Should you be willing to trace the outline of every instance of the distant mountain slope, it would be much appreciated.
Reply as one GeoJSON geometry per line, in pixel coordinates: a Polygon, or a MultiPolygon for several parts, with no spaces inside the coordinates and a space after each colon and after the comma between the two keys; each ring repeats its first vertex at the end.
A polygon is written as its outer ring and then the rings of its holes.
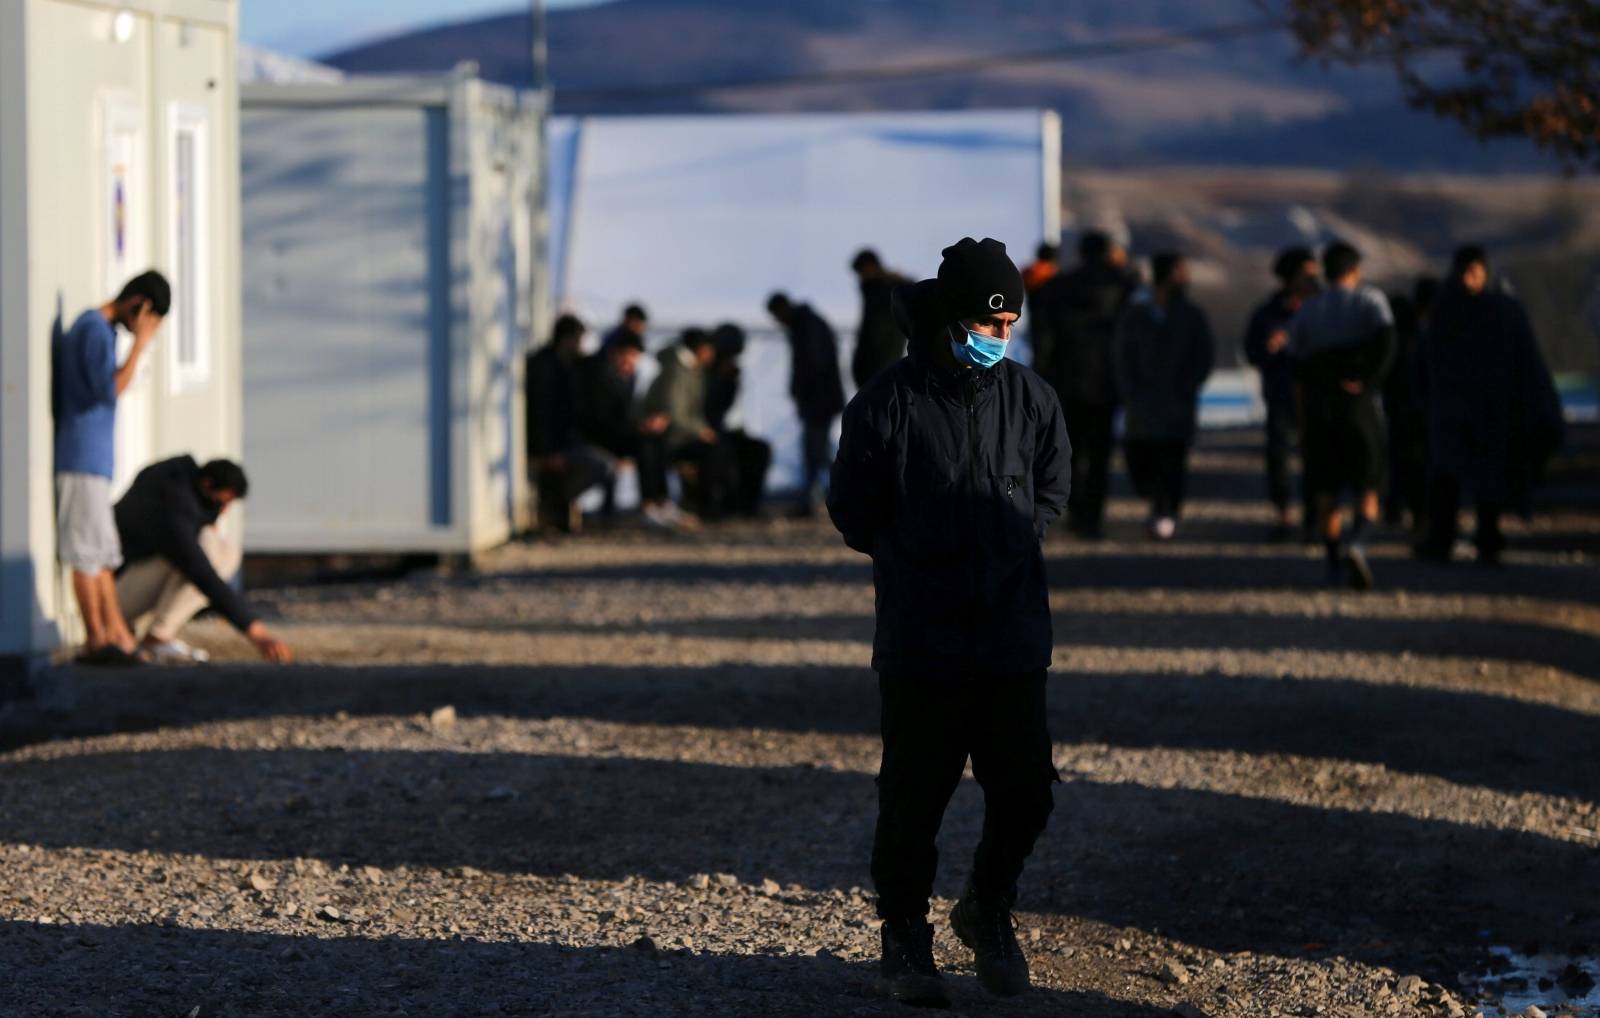
{"type": "MultiPolygon", "coordinates": [[[[597,6],[553,11],[549,17],[551,61],[559,111],[572,113],[901,109],[1047,106],[1061,111],[1068,158],[1123,164],[1219,163],[1348,168],[1378,163],[1393,170],[1493,171],[1550,167],[1530,146],[1510,141],[1482,146],[1451,126],[1406,109],[1387,70],[1333,71],[1297,62],[1288,34],[1276,31],[1220,42],[1074,62],[1016,63],[999,56],[980,74],[784,88],[601,95],[593,90],[805,74],[851,68],[938,62],[1137,36],[1262,19],[1257,0],[1220,0],[1202,5],[1179,0],[1126,0],[1068,5],[1056,0],[808,0],[804,3],[754,3],[749,0],[614,0],[597,6]]],[[[520,12],[428,29],[329,55],[324,61],[353,74],[443,70],[470,59],[492,80],[525,85],[531,75],[526,14],[520,12]]]]}

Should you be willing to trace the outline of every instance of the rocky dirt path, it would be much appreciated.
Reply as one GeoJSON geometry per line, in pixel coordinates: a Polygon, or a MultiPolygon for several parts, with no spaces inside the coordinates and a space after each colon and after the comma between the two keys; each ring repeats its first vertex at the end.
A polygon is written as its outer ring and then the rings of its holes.
{"type": "MultiPolygon", "coordinates": [[[[888,1015],[901,1012],[872,993],[876,935],[866,880],[876,761],[870,571],[819,523],[724,527],[672,542],[626,531],[503,550],[479,573],[258,592],[304,663],[278,671],[248,662],[244,645],[214,621],[193,628],[220,660],[210,668],[54,674],[39,699],[0,708],[0,1016],[888,1015]]],[[[937,943],[962,1013],[1016,1015],[1495,1015],[1501,1001],[1553,1015],[1592,1014],[1600,913],[1600,508],[1536,516],[1504,570],[1425,568],[1406,559],[1396,533],[1376,549],[1381,591],[1368,595],[1322,591],[1318,559],[1297,545],[1268,545],[1250,449],[1215,439],[1198,460],[1197,499],[1178,544],[1156,548],[1140,539],[1137,506],[1119,500],[1110,541],[1090,546],[1053,538],[1048,550],[1059,645],[1050,698],[1060,785],[1055,816],[1025,879],[1022,924],[1040,990],[1017,1003],[986,999],[947,929],[937,943]],[[1567,978],[1524,982],[1492,948],[1569,958],[1567,978]]],[[[948,910],[981,822],[981,797],[966,781],[943,832],[939,913],[948,910]]]]}

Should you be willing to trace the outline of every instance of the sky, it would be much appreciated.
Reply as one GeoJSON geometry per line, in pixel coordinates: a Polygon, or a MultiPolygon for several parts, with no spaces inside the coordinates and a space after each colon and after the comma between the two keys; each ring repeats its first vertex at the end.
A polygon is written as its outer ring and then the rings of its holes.
{"type": "MultiPolygon", "coordinates": [[[[470,19],[487,14],[503,13],[520,7],[519,0],[241,0],[241,37],[245,42],[302,57],[315,57],[361,42],[436,23],[470,19]]],[[[590,5],[604,0],[546,0],[549,8],[590,5]]]]}

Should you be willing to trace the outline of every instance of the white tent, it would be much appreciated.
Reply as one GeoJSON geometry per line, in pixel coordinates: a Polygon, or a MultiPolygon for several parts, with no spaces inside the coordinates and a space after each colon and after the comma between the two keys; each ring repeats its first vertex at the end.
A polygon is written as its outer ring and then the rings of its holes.
{"type": "Polygon", "coordinates": [[[1048,111],[965,112],[557,118],[549,123],[551,261],[557,304],[600,328],[609,325],[628,301],[641,300],[649,309],[656,342],[664,342],[685,326],[736,323],[750,332],[742,410],[748,430],[774,442],[777,452],[770,484],[783,488],[795,478],[798,433],[787,394],[787,353],[764,309],[767,295],[779,289],[813,305],[836,328],[847,365],[860,311],[858,290],[849,264],[856,250],[872,246],[889,266],[914,278],[934,274],[943,248],[966,235],[1004,240],[1018,265],[1028,261],[1037,243],[1060,235],[1059,120],[1048,111]]]}
{"type": "Polygon", "coordinates": [[[646,300],[660,327],[727,321],[765,328],[764,297],[778,287],[809,301],[836,326],[849,329],[860,311],[849,261],[855,251],[869,245],[907,275],[932,274],[942,248],[965,235],[1001,238],[1021,264],[1041,240],[1059,235],[1059,123],[1054,113],[1035,111],[979,112],[560,118],[550,124],[552,254],[559,302],[592,318],[605,319],[634,297],[646,300]]]}

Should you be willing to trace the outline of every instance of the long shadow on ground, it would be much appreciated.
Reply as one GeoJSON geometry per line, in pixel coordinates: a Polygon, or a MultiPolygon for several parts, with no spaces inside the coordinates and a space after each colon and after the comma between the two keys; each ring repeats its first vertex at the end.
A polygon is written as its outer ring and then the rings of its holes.
{"type": "MultiPolygon", "coordinates": [[[[64,758],[12,764],[0,769],[0,831],[20,843],[257,859],[317,858],[350,865],[455,867],[617,880],[636,875],[675,882],[698,872],[731,872],[746,880],[844,889],[864,882],[876,794],[871,775],[800,767],[745,767],[643,760],[495,753],[195,749],[64,758]],[[516,790],[514,801],[484,801],[495,785],[516,790]]],[[[1554,936],[1591,941],[1600,933],[1600,915],[1574,891],[1591,885],[1600,851],[1535,835],[1390,814],[1308,807],[1242,796],[1077,780],[1059,788],[1056,818],[1029,871],[1024,909],[1085,916],[1219,949],[1298,954],[1317,949],[1386,964],[1404,960],[1441,978],[1488,934],[1503,944],[1554,936]]],[[[981,807],[969,781],[946,824],[940,890],[955,895],[980,825],[981,807]]]]}
{"type": "MultiPolygon", "coordinates": [[[[208,1018],[303,1018],[310,1015],[371,1016],[559,1015],[563,1018],[608,1018],[621,1015],[754,1014],[808,1018],[824,1014],[896,1015],[904,1010],[874,996],[872,967],[827,957],[779,957],[647,952],[628,948],[569,948],[549,944],[253,934],[156,926],[47,925],[0,921],[0,955],[6,959],[6,979],[0,982],[0,1015],[84,1014],[104,1018],[150,1018],[189,1015],[194,1008],[208,1018]]],[[[1167,1011],[1084,993],[1039,990],[1005,1009],[1009,1014],[1082,1016],[1086,1018],[1155,1018],[1167,1011]]],[[[959,1006],[986,1006],[986,1000],[971,979],[951,979],[959,1006]]]]}
{"type": "MultiPolygon", "coordinates": [[[[516,668],[442,667],[347,669],[250,667],[101,677],[92,691],[97,709],[0,730],[0,748],[57,737],[289,714],[416,715],[449,701],[462,714],[533,719],[571,717],[621,723],[877,735],[878,709],[875,678],[864,669],[836,667],[761,667],[741,665],[703,668],[623,667],[516,668]]],[[[1342,680],[1294,680],[1266,676],[1079,674],[1055,676],[1050,687],[1051,732],[1058,742],[1233,751],[1342,759],[1512,792],[1532,791],[1594,799],[1600,789],[1589,748],[1600,742],[1600,716],[1483,694],[1342,680]]]]}

